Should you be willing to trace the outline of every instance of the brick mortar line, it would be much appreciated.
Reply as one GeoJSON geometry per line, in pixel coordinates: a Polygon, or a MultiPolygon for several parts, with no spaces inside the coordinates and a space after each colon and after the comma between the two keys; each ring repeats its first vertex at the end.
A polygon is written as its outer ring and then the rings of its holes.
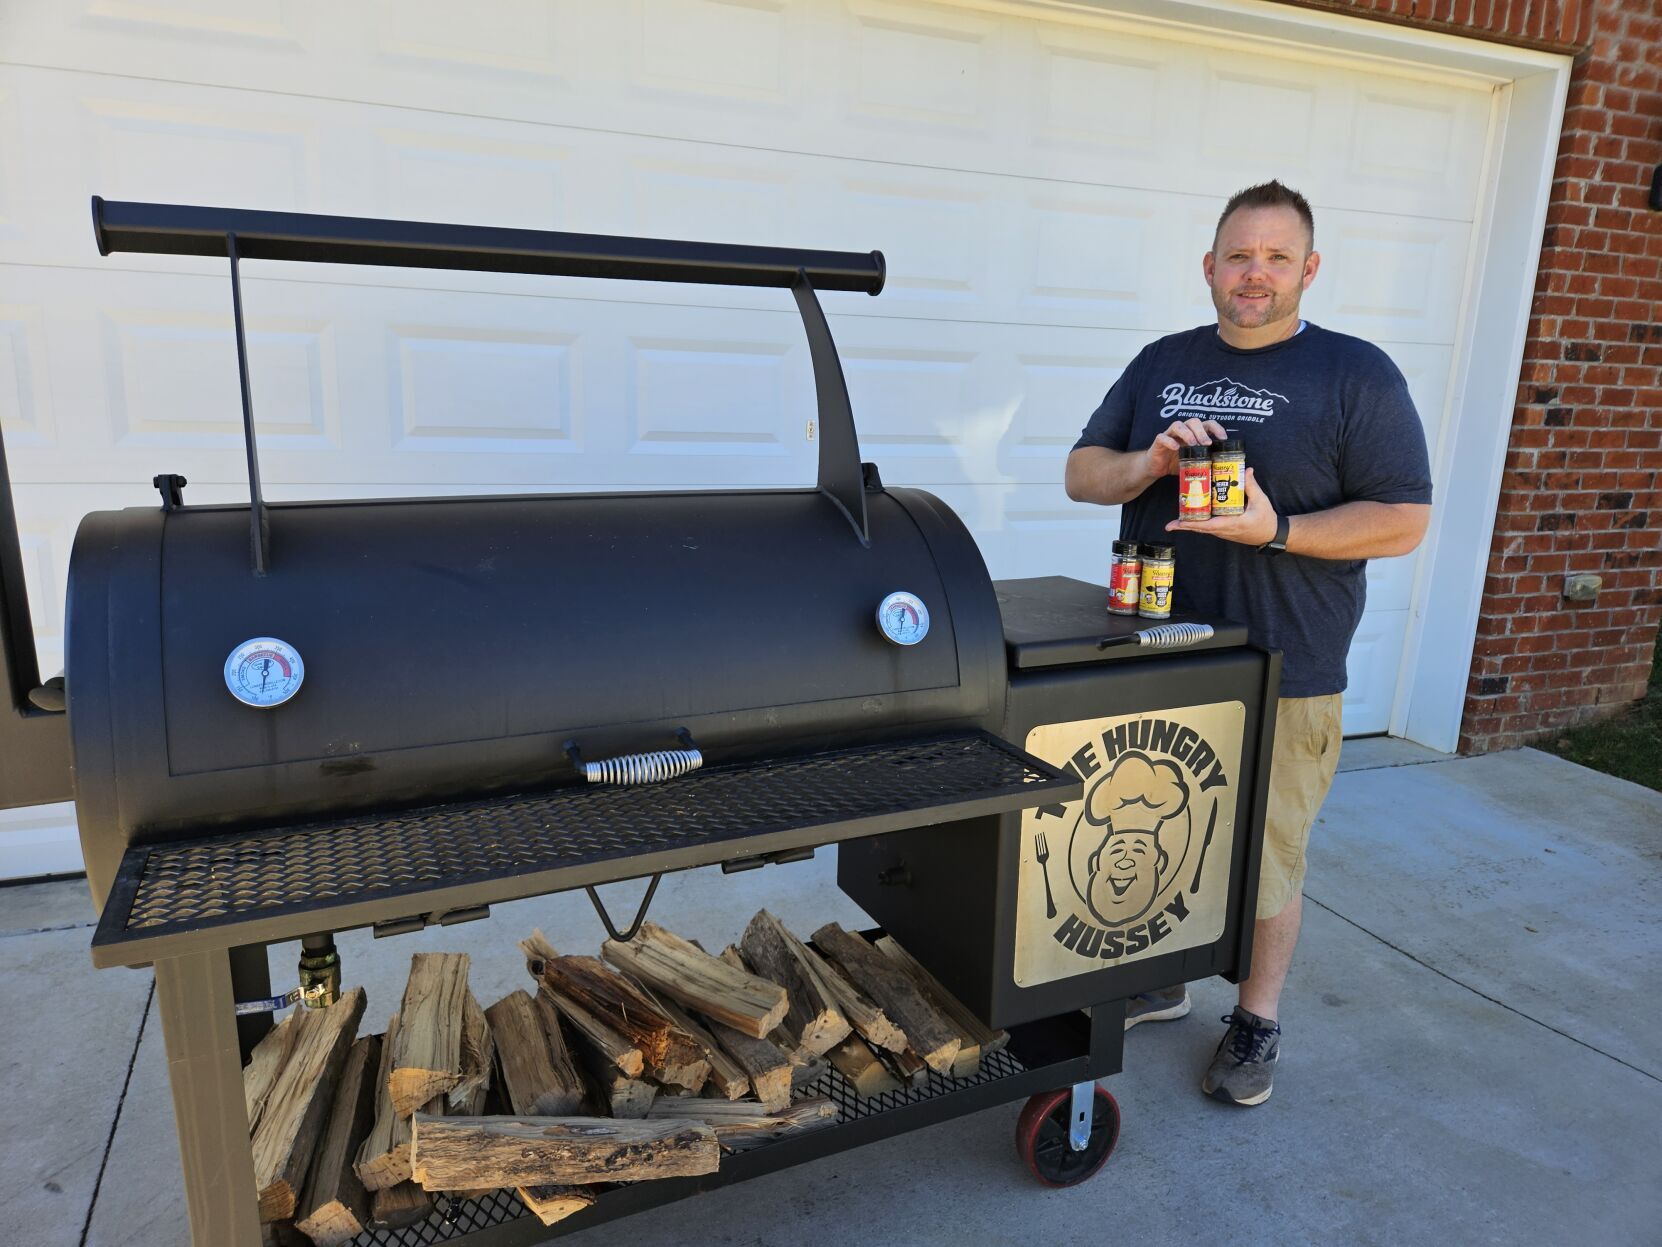
{"type": "Polygon", "coordinates": [[[1304,899],[1416,964],[1461,988],[1511,1013],[1635,1072],[1654,1082],[1662,1083],[1662,1077],[1600,1048],[1542,1020],[1532,1016],[1428,963],[1419,957],[1306,893],[1304,899]]]}
{"type": "Polygon", "coordinates": [[[128,1065],[102,1156],[78,1242],[78,1247],[86,1247],[91,1225],[113,1144],[129,1089],[138,1054],[153,1003],[156,982],[152,978],[128,1065]]]}

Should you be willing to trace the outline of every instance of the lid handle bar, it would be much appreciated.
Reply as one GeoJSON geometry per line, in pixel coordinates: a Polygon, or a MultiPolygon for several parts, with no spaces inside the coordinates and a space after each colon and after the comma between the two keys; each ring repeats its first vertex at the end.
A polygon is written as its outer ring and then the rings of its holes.
{"type": "Polygon", "coordinates": [[[231,261],[249,460],[255,572],[263,575],[267,552],[259,490],[241,318],[239,259],[371,265],[792,289],[808,335],[815,376],[821,437],[818,487],[844,511],[862,544],[869,544],[857,440],[840,363],[815,290],[881,293],[887,273],[882,252],[850,252],[671,240],[284,212],[106,200],[96,195],[91,201],[95,237],[101,256],[119,252],[225,257],[231,261]]]}

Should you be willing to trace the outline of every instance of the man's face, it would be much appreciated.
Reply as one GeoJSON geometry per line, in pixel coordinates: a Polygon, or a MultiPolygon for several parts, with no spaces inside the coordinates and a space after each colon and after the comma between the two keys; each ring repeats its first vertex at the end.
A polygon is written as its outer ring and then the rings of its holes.
{"type": "Polygon", "coordinates": [[[1213,248],[1204,258],[1203,269],[1220,318],[1242,329],[1256,329],[1297,317],[1301,295],[1317,274],[1320,256],[1309,249],[1309,240],[1299,214],[1290,207],[1239,208],[1224,221],[1213,248]]]}
{"type": "Polygon", "coordinates": [[[1102,850],[1096,875],[1090,880],[1091,908],[1105,923],[1118,924],[1131,921],[1140,916],[1151,905],[1159,885],[1159,851],[1154,833],[1146,831],[1129,831],[1111,833],[1102,850]]]}

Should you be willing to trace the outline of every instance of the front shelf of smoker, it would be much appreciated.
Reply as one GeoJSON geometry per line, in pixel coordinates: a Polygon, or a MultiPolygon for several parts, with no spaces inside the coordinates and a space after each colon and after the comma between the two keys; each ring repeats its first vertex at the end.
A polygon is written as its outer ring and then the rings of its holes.
{"type": "Polygon", "coordinates": [[[1077,799],[1081,781],[985,732],[966,733],[704,768],[665,783],[633,787],[579,786],[408,811],[381,817],[266,829],[204,839],[133,846],[125,853],[91,945],[95,966],[135,965],[189,952],[290,939],[318,930],[342,930],[415,915],[437,914],[583,886],[1077,799]]]}
{"type": "Polygon", "coordinates": [[[979,1073],[959,1079],[932,1072],[925,1086],[892,1091],[862,1100],[843,1076],[831,1069],[792,1098],[830,1097],[838,1112],[830,1124],[721,1156],[719,1171],[710,1175],[623,1184],[601,1189],[595,1204],[548,1228],[531,1215],[512,1190],[503,1189],[475,1198],[434,1197],[436,1210],[418,1223],[395,1229],[368,1230],[351,1240],[346,1247],[424,1247],[466,1238],[470,1247],[522,1247],[586,1230],[608,1221],[900,1133],[1118,1071],[1114,1068],[1091,1069],[1089,1018],[1078,1012],[1013,1027],[1008,1048],[984,1057],[979,1073]]]}

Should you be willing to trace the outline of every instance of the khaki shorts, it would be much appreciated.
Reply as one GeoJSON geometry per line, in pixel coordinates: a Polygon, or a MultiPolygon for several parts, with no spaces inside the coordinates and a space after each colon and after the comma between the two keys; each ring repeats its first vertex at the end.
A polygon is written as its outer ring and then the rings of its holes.
{"type": "Polygon", "coordinates": [[[1256,916],[1261,919],[1275,916],[1301,889],[1306,867],[1306,852],[1311,828],[1333,781],[1341,746],[1341,694],[1279,699],[1256,916]]]}

